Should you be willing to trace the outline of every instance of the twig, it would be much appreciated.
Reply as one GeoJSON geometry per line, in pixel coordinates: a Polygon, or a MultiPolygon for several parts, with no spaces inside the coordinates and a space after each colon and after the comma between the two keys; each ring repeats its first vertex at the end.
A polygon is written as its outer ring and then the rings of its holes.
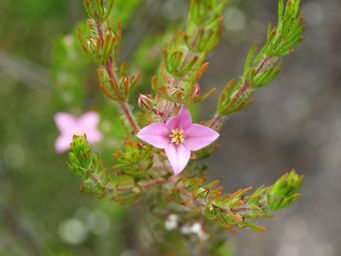
{"type": "Polygon", "coordinates": [[[168,181],[166,180],[168,179],[161,178],[160,178],[147,182],[145,182],[139,185],[143,188],[147,188],[162,184],[168,181]]]}
{"type": "Polygon", "coordinates": [[[210,128],[213,128],[222,118],[222,116],[217,114],[216,115],[210,122],[209,125],[210,128]]]}
{"type": "MultiPolygon", "coordinates": [[[[246,79],[237,92],[233,97],[230,104],[228,105],[230,105],[237,101],[242,94],[248,89],[250,88],[250,84],[248,80],[247,81],[246,79]]],[[[271,57],[264,57],[257,67],[254,72],[254,75],[256,75],[263,71],[266,66],[271,59],[271,57]]],[[[209,126],[211,128],[213,128],[217,123],[221,121],[222,117],[221,115],[217,114],[216,114],[214,118],[210,121],[209,126]]]]}
{"type": "Polygon", "coordinates": [[[139,128],[133,116],[132,112],[131,112],[127,103],[123,103],[119,105],[122,111],[125,115],[130,125],[134,132],[135,133],[137,133],[139,130],[139,128]]]}
{"type": "MultiPolygon", "coordinates": [[[[161,178],[157,178],[157,179],[146,182],[140,183],[138,183],[139,186],[144,189],[156,186],[167,182],[169,180],[167,179],[161,178]]],[[[106,192],[109,193],[113,192],[115,190],[123,192],[127,191],[131,191],[134,187],[135,186],[122,186],[120,187],[106,187],[106,192]]]]}
{"type": "MultiPolygon", "coordinates": [[[[109,80],[113,89],[116,89],[117,96],[121,96],[118,94],[120,94],[115,73],[114,74],[113,59],[110,57],[107,62],[105,66],[105,69],[109,77],[109,80]]],[[[121,103],[119,103],[119,106],[122,111],[126,117],[134,133],[136,133],[139,131],[139,127],[137,123],[136,123],[132,113],[129,108],[128,104],[125,102],[121,103]]],[[[104,41],[103,36],[103,24],[99,22],[97,22],[96,27],[97,27],[97,31],[102,45],[104,41]]]]}

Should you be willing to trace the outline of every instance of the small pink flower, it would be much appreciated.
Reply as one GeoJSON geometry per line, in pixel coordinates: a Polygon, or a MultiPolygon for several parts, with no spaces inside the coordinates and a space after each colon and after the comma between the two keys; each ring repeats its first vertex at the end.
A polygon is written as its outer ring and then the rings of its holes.
{"type": "Polygon", "coordinates": [[[191,151],[195,151],[203,148],[209,145],[219,137],[219,134],[214,130],[202,125],[192,123],[192,119],[188,110],[184,107],[182,107],[177,115],[167,120],[166,123],[160,122],[156,122],[149,125],[140,130],[137,135],[140,139],[147,143],[152,145],[157,148],[164,149],[166,154],[173,169],[175,175],[178,175],[186,166],[190,159],[191,151]]]}
{"type": "Polygon", "coordinates": [[[87,112],[79,117],[72,116],[71,114],[59,112],[60,113],[55,114],[54,119],[57,126],[60,131],[60,134],[56,141],[55,146],[55,150],[60,153],[65,151],[70,148],[71,143],[74,135],[81,135],[86,134],[89,143],[93,143],[98,141],[102,138],[102,134],[100,132],[97,127],[99,122],[99,115],[95,112],[87,112]]]}

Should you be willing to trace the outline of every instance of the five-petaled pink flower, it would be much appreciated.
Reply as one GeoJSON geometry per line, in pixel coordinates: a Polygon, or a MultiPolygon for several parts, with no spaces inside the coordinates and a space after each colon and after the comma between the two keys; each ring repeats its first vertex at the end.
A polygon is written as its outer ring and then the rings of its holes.
{"type": "Polygon", "coordinates": [[[71,114],[59,112],[60,113],[55,114],[54,119],[57,126],[60,131],[60,134],[56,141],[55,146],[55,150],[60,153],[65,151],[70,148],[71,143],[74,135],[81,135],[86,134],[89,143],[93,143],[98,141],[102,138],[102,134],[100,132],[97,127],[99,122],[99,115],[95,112],[87,112],[79,117],[72,116],[71,114]]]}
{"type": "Polygon", "coordinates": [[[192,123],[192,119],[190,113],[185,107],[181,107],[178,115],[168,119],[165,123],[161,122],[156,122],[149,125],[140,130],[137,135],[140,139],[147,143],[152,145],[157,148],[164,149],[166,154],[173,169],[175,175],[178,175],[186,166],[190,159],[191,151],[195,151],[203,148],[207,146],[217,139],[219,135],[216,131],[208,127],[198,124],[192,123]]]}

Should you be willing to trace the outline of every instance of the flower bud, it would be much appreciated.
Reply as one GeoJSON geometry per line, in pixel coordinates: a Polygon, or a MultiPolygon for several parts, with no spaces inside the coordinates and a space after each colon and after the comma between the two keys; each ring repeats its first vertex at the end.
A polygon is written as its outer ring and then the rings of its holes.
{"type": "Polygon", "coordinates": [[[288,173],[284,175],[278,180],[276,182],[268,191],[266,196],[269,208],[274,211],[281,209],[287,206],[291,203],[299,199],[301,194],[297,193],[303,181],[303,176],[300,176],[293,170],[288,173]]]}
{"type": "Polygon", "coordinates": [[[201,91],[201,89],[199,83],[197,83],[194,87],[192,95],[193,98],[199,96],[201,91]]]}
{"type": "Polygon", "coordinates": [[[154,105],[154,101],[151,95],[148,95],[140,94],[138,100],[138,104],[141,109],[147,111],[151,111],[154,105]]]}

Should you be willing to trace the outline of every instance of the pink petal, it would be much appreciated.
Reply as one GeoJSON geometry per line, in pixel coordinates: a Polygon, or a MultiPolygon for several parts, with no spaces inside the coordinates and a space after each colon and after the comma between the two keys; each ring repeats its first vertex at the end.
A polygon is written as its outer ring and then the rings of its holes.
{"type": "Polygon", "coordinates": [[[86,134],[87,138],[90,143],[93,143],[98,141],[102,138],[102,134],[101,133],[98,129],[97,127],[99,123],[100,119],[98,113],[94,112],[87,112],[78,118],[78,126],[80,131],[84,131],[86,134]]]}
{"type": "Polygon", "coordinates": [[[56,152],[61,153],[69,149],[70,147],[71,141],[72,143],[72,138],[69,136],[64,136],[62,135],[58,137],[55,144],[55,148],[56,152]]]}
{"type": "Polygon", "coordinates": [[[178,145],[171,143],[170,143],[168,147],[164,148],[169,161],[173,169],[174,173],[174,175],[178,175],[179,173],[183,171],[189,161],[191,153],[183,144],[178,144],[178,145]]]}
{"type": "Polygon", "coordinates": [[[57,126],[61,133],[68,133],[73,130],[74,130],[77,125],[77,119],[73,116],[67,113],[60,112],[56,114],[55,113],[54,119],[57,126]]]}
{"type": "Polygon", "coordinates": [[[87,141],[88,139],[89,143],[93,143],[101,140],[102,136],[101,132],[96,129],[92,129],[94,130],[86,131],[87,141]]]}
{"type": "Polygon", "coordinates": [[[165,125],[164,123],[160,122],[156,122],[147,126],[142,129],[137,133],[137,137],[141,139],[143,141],[154,146],[154,147],[163,149],[167,147],[170,141],[169,136],[170,131],[169,130],[165,125]]]}
{"type": "Polygon", "coordinates": [[[185,139],[184,144],[186,148],[192,151],[198,150],[207,146],[217,139],[219,137],[219,133],[218,133],[214,130],[208,127],[198,124],[192,124],[189,128],[185,130],[185,139]]]}
{"type": "Polygon", "coordinates": [[[166,123],[166,125],[170,130],[173,129],[177,128],[184,129],[188,128],[191,124],[192,123],[192,119],[190,114],[188,110],[184,107],[182,106],[177,116],[175,116],[169,119],[166,123]]]}
{"type": "Polygon", "coordinates": [[[99,123],[99,117],[98,113],[94,112],[87,112],[85,113],[79,117],[78,121],[78,125],[84,129],[85,130],[92,129],[96,129],[99,123]]]}

